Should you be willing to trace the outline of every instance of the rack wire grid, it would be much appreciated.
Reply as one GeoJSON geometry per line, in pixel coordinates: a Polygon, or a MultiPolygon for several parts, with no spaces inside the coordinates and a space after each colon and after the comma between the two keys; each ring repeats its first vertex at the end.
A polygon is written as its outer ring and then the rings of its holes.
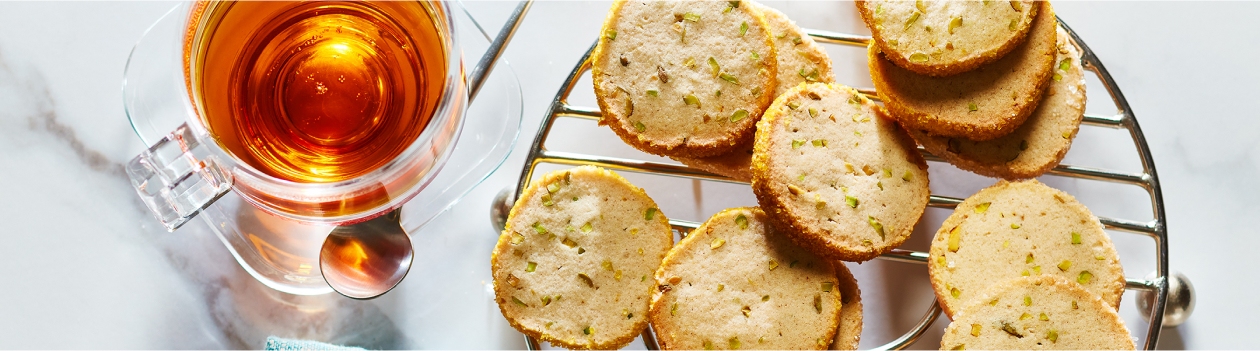
{"type": "MultiPolygon", "coordinates": [[[[1162,194],[1152,156],[1140,127],[1121,91],[1096,55],[1060,17],[1059,22],[1082,52],[1081,61],[1085,70],[1092,72],[1102,82],[1117,110],[1114,115],[1085,114],[1082,124],[1087,126],[1127,130],[1138,152],[1143,170],[1140,174],[1062,164],[1049,171],[1048,175],[1123,184],[1143,188],[1150,197],[1154,220],[1139,221],[1118,218],[1098,217],[1106,229],[1144,235],[1154,240],[1157,251],[1155,256],[1156,270],[1152,279],[1127,279],[1126,290],[1155,292],[1156,302],[1150,306],[1149,321],[1143,347],[1148,350],[1156,347],[1163,322],[1162,317],[1168,300],[1168,251],[1165,210],[1162,194]]],[[[532,180],[536,167],[544,163],[575,166],[594,165],[614,170],[747,185],[749,183],[684,166],[650,161],[547,150],[545,146],[555,121],[559,118],[572,118],[598,121],[603,117],[597,108],[570,105],[567,100],[579,78],[590,69],[590,55],[596,44],[592,44],[568,76],[553,100],[533,141],[511,202],[515,200],[532,180]]],[[[933,303],[913,328],[894,340],[873,349],[878,350],[896,350],[908,347],[920,337],[942,312],[939,303],[933,299],[933,303]]],[[[866,48],[871,37],[820,30],[805,29],[806,33],[820,43],[866,48]]],[[[927,263],[929,253],[895,248],[878,259],[921,264],[927,263]]],[[[932,194],[928,207],[952,209],[963,199],[932,194]]],[[[683,236],[701,223],[672,219],[669,223],[683,236]]],[[[660,349],[651,326],[641,333],[645,347],[652,350],[660,349]]],[[[946,162],[920,147],[919,151],[929,162],[946,162]]],[[[540,350],[539,341],[526,335],[526,343],[530,350],[540,350]]],[[[875,89],[857,89],[869,98],[878,101],[875,89]]]]}

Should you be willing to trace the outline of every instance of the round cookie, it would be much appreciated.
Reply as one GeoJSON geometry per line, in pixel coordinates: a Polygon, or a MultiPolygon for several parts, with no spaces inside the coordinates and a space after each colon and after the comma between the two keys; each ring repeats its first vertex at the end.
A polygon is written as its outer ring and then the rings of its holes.
{"type": "Polygon", "coordinates": [[[511,325],[522,333],[567,348],[607,349],[621,347],[632,341],[647,325],[647,314],[654,283],[647,279],[656,270],[673,240],[670,224],[655,203],[640,189],[613,172],[592,166],[581,167],[548,173],[530,185],[513,206],[491,259],[496,300],[502,313],[511,325]]]}
{"type": "Polygon", "coordinates": [[[871,30],[874,43],[879,46],[888,59],[899,66],[919,74],[941,77],[963,73],[999,59],[1023,42],[1038,12],[1039,6],[1032,0],[1006,1],[904,1],[877,0],[855,2],[867,27],[871,30]]]}
{"type": "Polygon", "coordinates": [[[1038,2],[1042,7],[1035,19],[1025,42],[1000,59],[975,70],[947,77],[928,77],[902,68],[889,61],[878,45],[871,45],[868,50],[868,63],[872,79],[881,99],[894,117],[908,129],[920,129],[936,135],[982,141],[995,139],[1012,132],[1022,124],[1037,106],[1053,74],[1056,45],[1056,17],[1048,2],[1038,2]]]}
{"type": "Polygon", "coordinates": [[[835,338],[830,346],[830,350],[857,350],[863,326],[863,306],[857,281],[843,262],[833,262],[837,274],[838,284],[841,294],[841,308],[839,317],[840,321],[835,338]]]}
{"type": "Polygon", "coordinates": [[[670,250],[655,275],[658,288],[652,299],[650,319],[662,349],[822,349],[828,346],[836,332],[841,304],[841,293],[832,263],[797,246],[766,223],[766,216],[758,207],[728,209],[714,215],[670,250]]]}
{"type": "Polygon", "coordinates": [[[1024,179],[1037,177],[1054,168],[1068,152],[1083,116],[1086,101],[1084,72],[1080,62],[1079,51],[1062,28],[1058,28],[1057,64],[1047,91],[1031,116],[1014,132],[996,139],[978,142],[960,138],[948,138],[928,134],[921,130],[909,130],[910,134],[931,153],[940,156],[959,168],[987,176],[1009,179],[1024,179]]]}
{"type": "Polygon", "coordinates": [[[936,233],[929,251],[929,272],[934,290],[946,314],[952,317],[994,283],[1022,276],[1055,275],[1080,283],[1088,291],[1099,296],[1113,308],[1117,308],[1126,282],[1117,252],[1098,219],[1071,196],[1033,180],[1010,182],[1002,181],[973,195],[958,205],[936,233]]]}
{"type": "MultiPolygon", "coordinates": [[[[773,35],[777,51],[778,83],[774,96],[778,96],[799,84],[809,82],[832,83],[834,79],[830,60],[824,47],[816,42],[784,14],[770,7],[751,1],[744,1],[750,8],[762,12],[768,21],[770,30],[773,35]]],[[[739,145],[733,150],[720,155],[698,158],[670,156],[675,160],[689,166],[742,181],[751,181],[751,159],[753,144],[751,138],[739,145]]]]}
{"type": "Polygon", "coordinates": [[[736,2],[698,1],[632,1],[618,0],[612,5],[591,58],[595,94],[603,115],[600,123],[608,126],[629,145],[648,153],[670,156],[705,157],[729,152],[754,133],[755,124],[774,97],[777,54],[764,15],[736,2]]]}
{"type": "Polygon", "coordinates": [[[965,306],[946,329],[942,337],[940,350],[1012,350],[1051,349],[1134,350],[1135,346],[1130,333],[1123,321],[1113,308],[1093,294],[1083,289],[1077,284],[1057,276],[1043,275],[1010,279],[998,283],[973,303],[965,306]]]}
{"type": "Polygon", "coordinates": [[[897,123],[885,117],[878,106],[851,88],[835,84],[812,83],[798,86],[778,97],[758,126],[753,158],[753,191],[774,222],[798,244],[824,256],[849,261],[869,260],[896,247],[906,240],[925,208],[929,197],[927,166],[911,139],[897,123]]]}

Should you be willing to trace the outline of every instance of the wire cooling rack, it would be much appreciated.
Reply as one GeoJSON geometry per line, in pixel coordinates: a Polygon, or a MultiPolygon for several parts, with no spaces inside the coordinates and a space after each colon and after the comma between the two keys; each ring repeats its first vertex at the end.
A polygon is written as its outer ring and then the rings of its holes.
{"type": "MultiPolygon", "coordinates": [[[[1156,271],[1150,278],[1127,278],[1126,289],[1155,295],[1148,311],[1142,311],[1145,316],[1163,316],[1168,302],[1169,278],[1165,207],[1152,156],[1138,123],[1121,91],[1096,55],[1060,18],[1059,22],[1082,52],[1082,65],[1102,82],[1116,108],[1115,115],[1085,114],[1082,124],[1091,127],[1127,130],[1137,150],[1142,166],[1141,174],[1061,164],[1046,174],[1053,176],[1114,183],[1144,189],[1150,197],[1153,220],[1139,221],[1120,218],[1098,217],[1106,229],[1146,236],[1154,240],[1156,271]]],[[[572,118],[598,121],[602,116],[598,108],[570,105],[567,99],[581,76],[589,71],[592,45],[577,63],[556,95],[533,141],[514,194],[506,201],[513,202],[532,180],[536,167],[541,164],[577,165],[594,165],[614,170],[747,185],[748,183],[685,166],[650,161],[568,152],[550,151],[545,146],[556,121],[561,118],[572,118]]],[[[880,350],[904,349],[914,343],[941,314],[939,303],[934,301],[916,325],[896,339],[873,349],[880,350]]],[[[826,31],[805,29],[819,43],[866,48],[871,37],[826,31]]],[[[928,252],[896,249],[878,258],[927,265],[928,252]]],[[[1163,318],[1150,318],[1142,348],[1152,349],[1156,347],[1163,322],[1163,318]]],[[[963,199],[933,194],[927,206],[948,209],[954,208],[963,199]]],[[[684,235],[698,226],[698,222],[670,219],[672,227],[684,235]]],[[[653,350],[660,349],[650,325],[642,334],[645,347],[653,350]]],[[[942,158],[933,155],[920,147],[919,151],[929,162],[945,162],[942,158]]],[[[526,335],[527,346],[532,350],[540,349],[539,341],[526,335]]],[[[874,89],[857,89],[869,98],[878,101],[874,89]]]]}

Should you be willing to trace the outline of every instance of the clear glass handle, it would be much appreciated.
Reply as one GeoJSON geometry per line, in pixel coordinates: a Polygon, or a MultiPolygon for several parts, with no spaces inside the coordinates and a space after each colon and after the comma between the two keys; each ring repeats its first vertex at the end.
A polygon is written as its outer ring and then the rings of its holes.
{"type": "Polygon", "coordinates": [[[177,229],[228,191],[232,184],[231,173],[224,169],[215,155],[211,154],[211,146],[203,144],[186,122],[129,162],[126,167],[127,174],[140,197],[149,209],[163,224],[170,231],[177,229]]]}

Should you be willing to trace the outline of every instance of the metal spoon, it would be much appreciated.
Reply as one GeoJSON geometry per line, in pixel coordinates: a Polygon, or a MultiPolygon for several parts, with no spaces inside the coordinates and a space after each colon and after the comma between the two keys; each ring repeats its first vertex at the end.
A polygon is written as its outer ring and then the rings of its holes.
{"type": "MultiPolygon", "coordinates": [[[[321,274],[332,289],[345,296],[355,299],[371,299],[386,293],[398,284],[407,274],[415,254],[408,235],[399,224],[400,215],[398,209],[387,214],[358,224],[337,227],[329,234],[321,248],[320,261],[321,274]]],[[[467,79],[470,102],[474,99],[519,25],[521,20],[532,4],[532,0],[520,2],[467,79]]]]}

